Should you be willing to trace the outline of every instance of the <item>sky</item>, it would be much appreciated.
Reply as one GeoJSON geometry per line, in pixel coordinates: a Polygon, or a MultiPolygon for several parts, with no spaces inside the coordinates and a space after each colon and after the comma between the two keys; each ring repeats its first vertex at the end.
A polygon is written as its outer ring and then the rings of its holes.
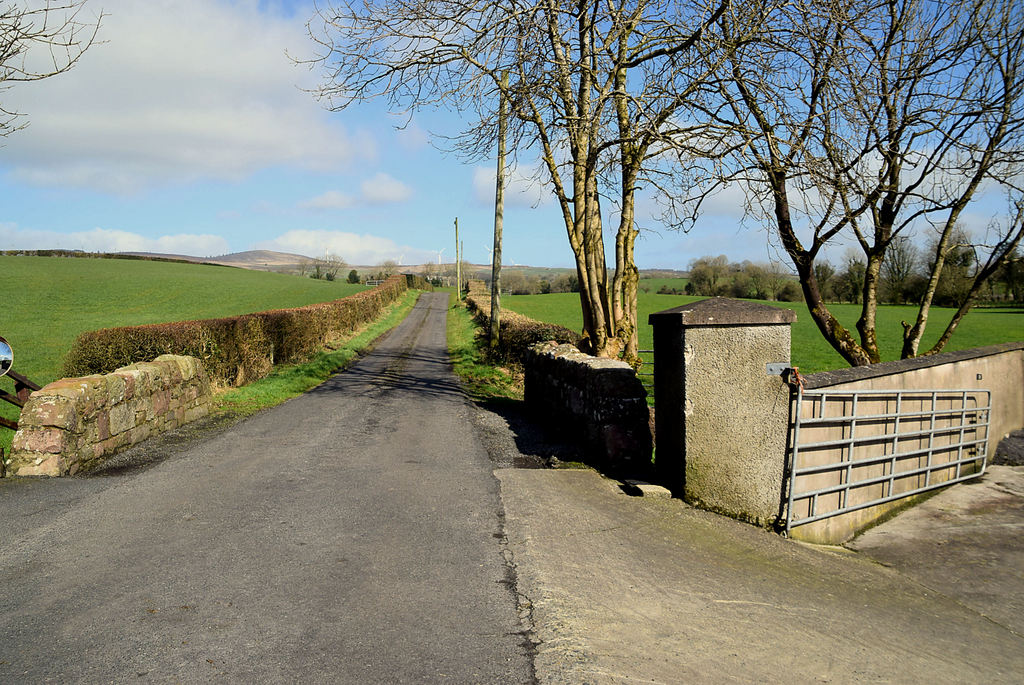
{"type": "MultiPolygon", "coordinates": [[[[489,264],[493,229],[494,161],[470,164],[440,150],[435,137],[459,131],[457,116],[440,111],[414,117],[409,125],[374,102],[330,113],[307,91],[320,77],[289,59],[314,52],[304,25],[313,14],[309,3],[236,0],[87,0],[86,13],[103,12],[99,40],[69,72],[40,82],[15,84],[0,94],[0,105],[20,113],[27,127],[0,141],[0,249],[66,248],[93,251],[147,251],[209,256],[253,249],[269,249],[315,256],[329,250],[352,264],[377,264],[389,258],[408,264],[454,259],[454,219],[458,218],[467,261],[489,264]]],[[[504,263],[570,267],[574,263],[559,213],[547,192],[518,174],[506,191],[504,263]]],[[[636,250],[641,268],[684,268],[694,257],[724,251],[736,258],[767,259],[764,236],[737,229],[736,217],[721,216],[686,234],[645,230],[636,250]]]]}
{"type": "MultiPolygon", "coordinates": [[[[493,229],[494,163],[467,163],[438,149],[438,137],[460,131],[459,117],[446,111],[417,115],[408,123],[375,103],[354,105],[341,112],[328,112],[308,91],[320,76],[290,59],[312,56],[314,49],[304,26],[313,13],[311,3],[282,0],[86,0],[86,12],[103,12],[99,40],[69,72],[40,82],[15,84],[0,94],[0,106],[21,113],[27,127],[0,141],[0,249],[64,248],[91,251],[144,251],[210,256],[259,248],[317,256],[329,251],[351,264],[374,265],[390,258],[406,265],[454,258],[454,220],[458,218],[467,261],[489,264],[493,229]]],[[[660,228],[650,202],[640,205],[641,237],[635,250],[639,267],[685,269],[693,258],[724,253],[735,261],[777,258],[763,229],[741,226],[742,201],[730,193],[715,198],[696,227],[686,234],[660,228]]],[[[504,263],[564,267],[574,264],[561,218],[548,192],[518,173],[506,191],[504,263]]],[[[605,239],[609,255],[613,254],[613,238],[605,239]]]]}

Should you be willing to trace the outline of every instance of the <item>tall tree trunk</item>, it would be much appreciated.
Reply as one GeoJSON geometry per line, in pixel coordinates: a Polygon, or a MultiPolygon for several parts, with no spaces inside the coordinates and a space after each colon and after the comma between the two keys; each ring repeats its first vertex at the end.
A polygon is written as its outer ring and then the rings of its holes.
{"type": "Polygon", "coordinates": [[[505,95],[508,85],[508,73],[503,71],[501,82],[501,93],[499,106],[498,135],[498,150],[496,170],[495,207],[492,266],[491,301],[489,340],[491,350],[497,350],[500,340],[500,276],[502,261],[504,189],[506,154],[507,120],[507,100],[505,95]]]}
{"type": "Polygon", "coordinates": [[[879,278],[883,255],[881,251],[872,251],[867,257],[863,290],[862,312],[857,324],[857,328],[860,335],[860,346],[870,363],[878,363],[880,359],[878,348],[876,328],[877,314],[877,297],[879,278]]]}
{"type": "Polygon", "coordinates": [[[854,366],[861,366],[871,364],[870,357],[857,342],[849,330],[841,325],[824,303],[817,278],[814,272],[814,253],[804,249],[799,240],[792,224],[785,173],[781,171],[775,171],[768,174],[773,194],[775,215],[780,237],[784,247],[797,270],[806,304],[813,320],[826,340],[847,362],[854,366]]]}

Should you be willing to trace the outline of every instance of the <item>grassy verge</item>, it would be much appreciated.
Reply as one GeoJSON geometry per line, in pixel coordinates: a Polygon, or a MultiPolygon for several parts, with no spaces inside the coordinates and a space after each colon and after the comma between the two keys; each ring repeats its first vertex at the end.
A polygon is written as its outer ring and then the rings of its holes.
{"type": "Polygon", "coordinates": [[[231,389],[218,395],[215,400],[217,411],[237,416],[246,416],[276,405],[301,394],[320,384],[333,374],[347,367],[359,353],[368,349],[377,338],[401,322],[412,309],[419,295],[419,291],[409,290],[378,320],[360,329],[356,333],[342,341],[336,349],[321,352],[315,359],[302,364],[277,366],[267,377],[242,387],[231,389]]]}
{"type": "Polygon", "coordinates": [[[498,399],[522,399],[522,383],[520,378],[507,369],[491,365],[487,362],[485,349],[486,339],[470,315],[464,304],[454,302],[454,293],[450,293],[447,321],[447,342],[450,356],[455,372],[460,378],[469,395],[477,400],[498,399]]]}

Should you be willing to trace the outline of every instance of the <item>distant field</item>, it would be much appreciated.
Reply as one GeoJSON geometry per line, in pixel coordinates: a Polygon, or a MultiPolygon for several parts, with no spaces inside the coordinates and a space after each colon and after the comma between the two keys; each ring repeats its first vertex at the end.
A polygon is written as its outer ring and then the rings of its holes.
{"type": "MultiPolygon", "coordinates": [[[[974,309],[960,325],[947,346],[947,352],[1004,342],[1024,340],[1024,309],[1018,308],[974,309]]],[[[798,318],[792,329],[792,363],[804,372],[814,372],[842,368],[848,365],[824,340],[803,303],[763,302],[768,305],[795,310],[798,318]]],[[[501,300],[509,309],[538,320],[562,325],[578,331],[583,327],[578,293],[538,295],[506,296],[501,300]]],[[[881,306],[878,315],[878,330],[883,360],[898,359],[902,343],[901,319],[911,320],[917,309],[909,306],[881,306]]],[[[638,305],[641,326],[639,333],[641,350],[653,347],[653,332],[647,322],[649,314],[705,298],[656,294],[657,288],[652,288],[650,293],[639,292],[638,305]]],[[[955,310],[944,308],[933,308],[922,348],[935,342],[955,310]]],[[[858,305],[830,305],[831,311],[848,327],[853,328],[860,313],[858,305]]],[[[648,284],[655,279],[640,281],[648,284]]]]}
{"type": "MultiPolygon", "coordinates": [[[[288,275],[216,266],[130,260],[0,256],[0,335],[9,341],[15,353],[15,370],[44,385],[56,378],[71,342],[80,332],[109,327],[229,316],[263,310],[297,306],[336,299],[364,289],[362,285],[322,281],[288,275]]],[[[0,414],[15,419],[17,409],[0,401],[0,414]]],[[[0,430],[0,444],[9,444],[10,431],[0,430]]],[[[0,380],[0,387],[11,390],[10,380],[0,380]]]]}
{"type": "Polygon", "coordinates": [[[641,293],[645,292],[656,293],[664,286],[681,291],[685,288],[689,279],[677,277],[655,277],[651,278],[644,278],[640,280],[638,284],[641,293]]]}

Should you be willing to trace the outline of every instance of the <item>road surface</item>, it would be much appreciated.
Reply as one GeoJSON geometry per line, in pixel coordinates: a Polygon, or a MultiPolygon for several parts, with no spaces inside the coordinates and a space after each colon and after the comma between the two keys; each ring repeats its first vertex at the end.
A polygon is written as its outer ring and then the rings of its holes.
{"type": "Polygon", "coordinates": [[[446,293],[424,294],[410,316],[361,361],[311,392],[189,445],[154,465],[105,477],[2,483],[0,497],[0,682],[320,682],[325,683],[532,682],[531,648],[520,619],[513,572],[504,555],[502,506],[493,467],[470,418],[473,410],[450,371],[445,345],[446,293]]]}

